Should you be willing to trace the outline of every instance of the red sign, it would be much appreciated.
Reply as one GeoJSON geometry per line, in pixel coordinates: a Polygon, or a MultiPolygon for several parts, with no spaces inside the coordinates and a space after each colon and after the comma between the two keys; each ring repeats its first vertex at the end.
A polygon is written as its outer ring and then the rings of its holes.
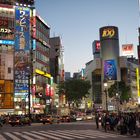
{"type": "Polygon", "coordinates": [[[48,84],[46,84],[46,96],[50,96],[50,85],[48,84]]]}
{"type": "Polygon", "coordinates": [[[134,55],[134,53],[133,44],[124,44],[126,45],[122,45],[122,52],[123,56],[134,55]]]}
{"type": "Polygon", "coordinates": [[[100,49],[100,42],[98,40],[96,43],[96,51],[99,51],[100,49]]]}

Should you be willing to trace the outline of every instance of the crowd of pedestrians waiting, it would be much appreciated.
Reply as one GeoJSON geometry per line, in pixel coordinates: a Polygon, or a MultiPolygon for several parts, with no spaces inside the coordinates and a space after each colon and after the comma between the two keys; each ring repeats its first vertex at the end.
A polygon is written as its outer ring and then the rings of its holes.
{"type": "Polygon", "coordinates": [[[99,127],[100,127],[106,131],[104,132],[109,131],[116,131],[123,135],[126,134],[127,134],[133,135],[135,132],[136,136],[139,136],[140,134],[140,113],[121,113],[117,114],[113,113],[109,114],[110,113],[96,113],[95,117],[96,125],[97,129],[99,129],[99,127]],[[99,125],[100,124],[102,125],[99,125]]]}

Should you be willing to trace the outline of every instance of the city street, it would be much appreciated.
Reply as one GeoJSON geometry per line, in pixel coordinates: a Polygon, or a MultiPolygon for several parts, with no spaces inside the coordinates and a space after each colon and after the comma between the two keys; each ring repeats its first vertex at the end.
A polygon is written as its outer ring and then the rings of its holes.
{"type": "Polygon", "coordinates": [[[123,140],[139,139],[140,138],[136,138],[136,136],[124,135],[120,135],[114,132],[115,133],[109,132],[104,132],[101,128],[98,130],[96,130],[95,123],[91,121],[88,121],[84,122],[75,122],[69,123],[51,124],[53,125],[48,124],[44,125],[39,123],[33,124],[30,126],[20,126],[12,127],[8,125],[1,128],[0,129],[0,140],[82,140],[93,140],[91,139],[100,140],[105,139],[110,140],[114,139],[115,140],[121,140],[123,137],[123,140]]]}

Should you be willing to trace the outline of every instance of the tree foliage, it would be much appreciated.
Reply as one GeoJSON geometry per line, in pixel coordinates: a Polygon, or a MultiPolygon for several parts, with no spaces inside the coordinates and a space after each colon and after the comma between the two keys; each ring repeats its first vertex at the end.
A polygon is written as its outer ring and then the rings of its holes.
{"type": "Polygon", "coordinates": [[[130,87],[126,85],[124,81],[118,81],[120,82],[116,82],[112,85],[110,87],[108,90],[108,93],[109,97],[116,97],[116,93],[118,93],[118,95],[120,98],[120,100],[124,101],[125,100],[129,100],[130,96],[131,98],[130,91],[130,87]]]}
{"type": "Polygon", "coordinates": [[[71,79],[64,82],[61,82],[58,87],[58,93],[61,94],[65,94],[67,101],[71,102],[72,101],[76,101],[74,102],[81,100],[84,96],[85,98],[88,93],[89,95],[89,92],[88,92],[91,87],[90,82],[85,80],[79,79],[71,79]]]}

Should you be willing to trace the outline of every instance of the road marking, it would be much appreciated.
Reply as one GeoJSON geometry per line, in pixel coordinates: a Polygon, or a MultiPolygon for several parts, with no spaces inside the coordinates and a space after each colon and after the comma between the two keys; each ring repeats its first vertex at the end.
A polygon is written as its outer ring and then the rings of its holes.
{"type": "Polygon", "coordinates": [[[4,132],[4,134],[5,134],[9,137],[14,140],[22,140],[20,139],[14,135],[8,132],[4,132]]]}
{"type": "Polygon", "coordinates": [[[77,134],[77,131],[75,132],[70,131],[72,130],[65,130],[65,133],[68,133],[72,135],[76,135],[80,137],[80,139],[91,138],[96,138],[96,137],[82,134],[79,134],[79,130],[77,134]]]}
{"type": "Polygon", "coordinates": [[[33,134],[29,132],[21,132],[30,136],[32,136],[41,140],[45,140],[47,138],[45,137],[39,136],[35,134],[33,134]]]}
{"type": "Polygon", "coordinates": [[[6,140],[1,134],[0,135],[0,140],[6,140]]]}
{"type": "Polygon", "coordinates": [[[55,130],[53,133],[49,131],[45,132],[50,135],[56,136],[62,138],[67,139],[71,140],[69,139],[73,139],[75,138],[71,138],[66,136],[55,134],[55,130]]]}
{"type": "Polygon", "coordinates": [[[22,135],[22,133],[18,132],[12,132],[15,134],[21,137],[26,139],[27,140],[34,140],[34,139],[26,135],[22,135]]]}
{"type": "Polygon", "coordinates": [[[45,135],[48,133],[45,131],[40,131],[38,132],[34,131],[30,131],[36,134],[42,135],[43,136],[47,136],[45,137],[50,138],[54,140],[63,140],[63,139],[49,135],[45,135]],[[45,133],[45,134],[44,135],[44,133],[45,133]]]}
{"type": "Polygon", "coordinates": [[[72,133],[69,133],[65,131],[65,132],[60,130],[56,130],[55,133],[56,133],[68,136],[75,138],[82,139],[83,139],[85,138],[78,135],[72,135],[72,133]]]}
{"type": "MultiPolygon", "coordinates": [[[[85,130],[80,130],[79,133],[82,134],[80,133],[84,134],[97,137],[103,138],[114,137],[118,137],[115,135],[107,135],[106,133],[102,133],[99,131],[94,131],[90,130],[84,131],[85,130]]],[[[75,133],[74,131],[73,133],[75,133]]],[[[72,131],[73,131],[73,130],[72,129],[72,131]]]]}

